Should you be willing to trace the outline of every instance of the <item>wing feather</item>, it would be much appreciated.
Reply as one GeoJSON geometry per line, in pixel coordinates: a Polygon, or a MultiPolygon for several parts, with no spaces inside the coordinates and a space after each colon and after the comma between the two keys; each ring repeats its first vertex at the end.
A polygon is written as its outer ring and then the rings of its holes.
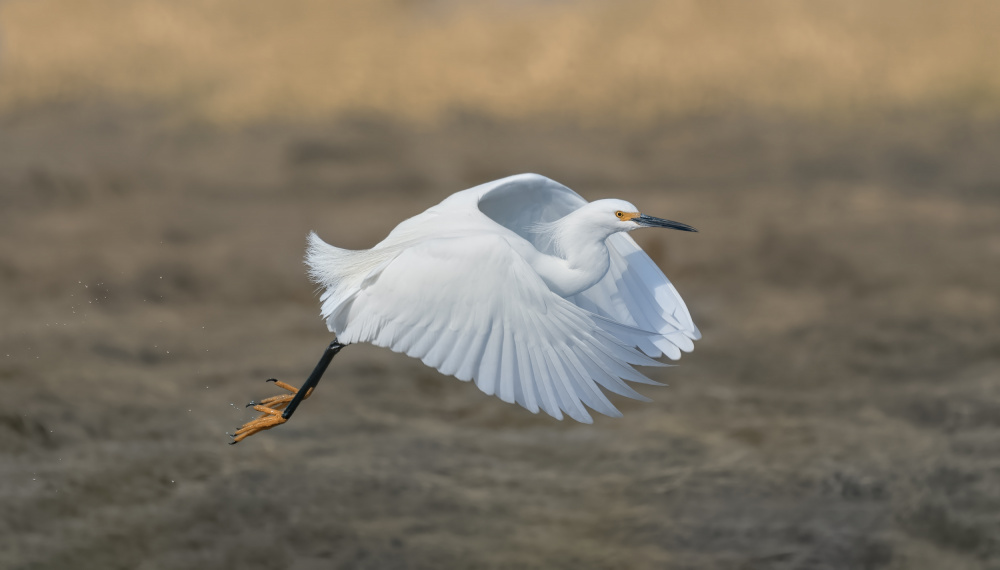
{"type": "Polygon", "coordinates": [[[583,365],[587,368],[588,374],[604,388],[617,394],[642,401],[651,401],[649,398],[637,392],[621,379],[612,373],[599,359],[595,358],[585,351],[577,348],[575,352],[583,365]]]}
{"type": "Polygon", "coordinates": [[[539,378],[547,378],[548,374],[542,354],[540,349],[536,347],[528,347],[528,355],[531,362],[531,369],[532,377],[525,380],[537,388],[538,394],[542,409],[551,416],[559,420],[563,418],[561,408],[551,380],[533,382],[532,379],[539,378]]]}
{"type": "Polygon", "coordinates": [[[479,372],[476,378],[476,383],[480,390],[489,395],[494,395],[496,386],[497,377],[499,373],[502,345],[502,332],[499,328],[499,323],[494,322],[485,347],[480,364],[479,372]]]}
{"type": "Polygon", "coordinates": [[[514,382],[517,374],[516,361],[516,348],[513,341],[512,328],[508,326],[503,330],[502,349],[499,377],[499,391],[497,395],[504,401],[508,403],[515,403],[514,382]]]}
{"type": "Polygon", "coordinates": [[[565,363],[567,370],[577,386],[576,392],[587,406],[603,414],[613,417],[621,417],[621,414],[607,398],[574,353],[565,345],[561,345],[556,349],[561,356],[561,362],[565,363]]]}
{"type": "Polygon", "coordinates": [[[453,375],[461,380],[466,381],[472,380],[479,368],[485,346],[491,331],[487,327],[482,330],[478,331],[473,330],[470,335],[473,339],[471,343],[468,351],[458,371],[453,375]]]}
{"type": "MultiPolygon", "coordinates": [[[[437,331],[424,329],[420,334],[416,335],[413,343],[405,353],[410,357],[428,360],[427,356],[430,351],[438,340],[438,335],[437,331]]],[[[420,330],[415,327],[415,329],[420,330]]]]}
{"type": "MultiPolygon", "coordinates": [[[[430,366],[437,369],[441,369],[444,362],[454,348],[457,340],[457,335],[451,330],[444,328],[433,333],[434,341],[433,345],[422,358],[430,366]]],[[[426,336],[433,336],[429,334],[426,336]]]]}
{"type": "Polygon", "coordinates": [[[411,246],[364,280],[364,286],[349,301],[338,304],[336,314],[326,315],[330,323],[343,324],[337,333],[342,342],[370,342],[421,359],[425,364],[464,380],[473,380],[483,392],[520,405],[535,413],[540,409],[559,419],[564,413],[585,424],[593,421],[586,407],[609,416],[621,415],[600,388],[637,399],[646,399],[629,387],[624,380],[647,381],[632,365],[658,364],[621,339],[649,335],[637,328],[617,324],[581,308],[551,292],[503,236],[486,234],[468,237],[431,239],[411,246]],[[466,272],[467,267],[478,267],[474,275],[466,272]]]}
{"type": "Polygon", "coordinates": [[[450,352],[441,364],[435,368],[444,374],[457,377],[460,365],[468,352],[471,345],[476,335],[461,334],[457,330],[453,332],[454,343],[452,343],[450,352]]]}
{"type": "Polygon", "coordinates": [[[536,385],[530,380],[534,377],[532,366],[530,350],[521,339],[519,335],[515,335],[514,339],[516,344],[517,377],[514,382],[517,398],[517,403],[533,413],[539,412],[538,397],[536,394],[536,385]]]}
{"type": "Polygon", "coordinates": [[[582,423],[593,423],[592,418],[582,404],[565,370],[552,351],[548,350],[542,353],[547,369],[561,403],[560,407],[572,418],[582,423]]]}
{"type": "Polygon", "coordinates": [[[674,287],[656,265],[627,234],[619,233],[607,238],[611,264],[607,275],[593,287],[575,296],[571,300],[580,307],[619,322],[658,334],[644,338],[640,336],[629,339],[647,355],[655,358],[662,354],[674,360],[680,358],[682,352],[690,352],[693,348],[693,340],[700,339],[700,333],[694,324],[686,306],[674,287]]]}

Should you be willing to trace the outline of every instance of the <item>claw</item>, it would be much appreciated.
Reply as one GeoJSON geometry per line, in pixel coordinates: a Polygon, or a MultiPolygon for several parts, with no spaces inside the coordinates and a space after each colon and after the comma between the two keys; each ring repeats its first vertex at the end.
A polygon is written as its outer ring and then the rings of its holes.
{"type": "Polygon", "coordinates": [[[262,414],[255,419],[247,422],[232,435],[233,439],[232,443],[236,443],[252,435],[285,423],[290,417],[296,406],[303,400],[309,397],[332,359],[345,345],[334,340],[327,348],[322,357],[305,383],[299,388],[270,377],[266,382],[275,383],[276,387],[286,390],[286,394],[266,398],[260,401],[252,401],[246,405],[262,414]]]}
{"type": "MultiPolygon", "coordinates": [[[[233,434],[227,434],[235,440],[229,443],[234,444],[261,431],[269,429],[287,421],[282,412],[293,399],[299,390],[292,386],[273,378],[266,381],[275,383],[281,388],[290,393],[265,398],[260,401],[254,400],[247,404],[246,408],[252,408],[262,414],[256,418],[246,423],[233,434]]],[[[314,389],[310,386],[304,394],[304,398],[308,398],[314,389]]]]}

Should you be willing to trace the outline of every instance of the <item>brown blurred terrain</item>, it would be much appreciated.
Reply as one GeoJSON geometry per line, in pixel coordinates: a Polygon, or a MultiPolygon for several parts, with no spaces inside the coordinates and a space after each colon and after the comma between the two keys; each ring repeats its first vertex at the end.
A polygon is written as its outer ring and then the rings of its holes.
{"type": "Polygon", "coordinates": [[[0,489],[0,568],[546,568],[1000,568],[1000,76],[996,68],[1000,11],[995,3],[596,2],[480,3],[425,2],[11,1],[0,4],[0,489]],[[309,229],[341,247],[369,248],[401,220],[466,187],[517,172],[540,172],[592,198],[622,197],[648,212],[695,225],[702,233],[634,233],[683,294],[705,337],[675,368],[649,371],[670,387],[644,389],[654,404],[615,399],[626,416],[583,425],[530,414],[400,355],[365,345],[346,348],[292,422],[231,447],[225,434],[252,416],[241,405],[274,392],[266,377],[301,383],[330,339],[300,259],[309,229]]]}

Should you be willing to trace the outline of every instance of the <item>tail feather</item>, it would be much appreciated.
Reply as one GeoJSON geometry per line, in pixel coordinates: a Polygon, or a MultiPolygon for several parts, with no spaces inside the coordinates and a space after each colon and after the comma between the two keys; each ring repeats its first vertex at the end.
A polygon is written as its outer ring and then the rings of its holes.
{"type": "Polygon", "coordinates": [[[337,248],[325,242],[314,232],[310,232],[307,238],[307,245],[305,262],[309,268],[309,276],[312,281],[328,289],[335,288],[336,284],[343,279],[343,274],[336,269],[346,264],[342,263],[350,256],[351,251],[337,248]]]}
{"type": "Polygon", "coordinates": [[[307,241],[305,261],[310,279],[323,289],[321,313],[331,331],[337,332],[334,328],[334,313],[354,296],[363,287],[366,277],[394,256],[395,252],[380,249],[358,250],[340,249],[325,242],[314,232],[310,232],[307,241]]]}

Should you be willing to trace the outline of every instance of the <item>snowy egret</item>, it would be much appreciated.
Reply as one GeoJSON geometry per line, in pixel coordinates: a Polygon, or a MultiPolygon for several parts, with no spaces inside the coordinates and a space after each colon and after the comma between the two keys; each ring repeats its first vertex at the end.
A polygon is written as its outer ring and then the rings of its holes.
{"type": "Polygon", "coordinates": [[[600,389],[649,402],[624,381],[658,385],[637,371],[634,366],[664,366],[656,357],[680,358],[701,336],[676,288],[626,233],[646,226],[696,232],[688,225],[643,214],[625,200],[607,199],[588,202],[569,188],[540,175],[522,173],[456,193],[421,214],[400,223],[382,242],[367,250],[354,251],[336,248],[310,233],[306,259],[311,278],[323,288],[321,313],[335,338],[301,389],[270,379],[289,393],[248,404],[262,414],[233,433],[234,442],[285,422],[316,385],[334,356],[347,344],[366,342],[420,359],[427,365],[466,382],[472,380],[483,391],[536,413],[540,410],[559,420],[566,414],[579,422],[592,423],[587,407],[610,416],[622,416],[600,389]]]}

